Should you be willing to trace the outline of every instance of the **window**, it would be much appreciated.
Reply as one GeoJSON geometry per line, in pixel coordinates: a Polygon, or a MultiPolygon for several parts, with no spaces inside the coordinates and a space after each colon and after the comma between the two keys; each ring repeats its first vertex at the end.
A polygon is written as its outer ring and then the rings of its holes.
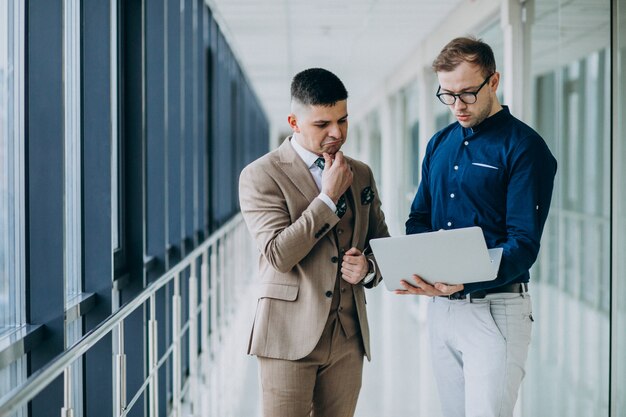
{"type": "MultiPolygon", "coordinates": [[[[24,215],[24,92],[23,74],[24,50],[24,2],[1,1],[0,6],[0,337],[5,336],[25,324],[25,313],[24,228],[25,224],[24,215]]],[[[24,357],[8,365],[0,368],[0,396],[25,379],[26,365],[24,357]]]]}
{"type": "MultiPolygon", "coordinates": [[[[79,302],[82,294],[82,197],[81,192],[82,186],[81,81],[81,12],[79,0],[65,0],[63,9],[64,17],[63,27],[64,113],[64,239],[65,309],[69,310],[79,302]]],[[[72,407],[77,417],[82,416],[82,359],[78,359],[72,366],[72,407]]],[[[82,337],[83,317],[77,316],[66,320],[65,344],[67,348],[82,337]]]]}

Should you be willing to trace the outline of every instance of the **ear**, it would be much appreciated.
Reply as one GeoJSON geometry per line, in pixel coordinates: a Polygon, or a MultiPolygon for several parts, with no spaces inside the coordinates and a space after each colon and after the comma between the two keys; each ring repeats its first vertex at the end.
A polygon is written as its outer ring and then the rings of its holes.
{"type": "Polygon", "coordinates": [[[297,119],[295,114],[291,113],[288,117],[288,121],[289,125],[294,133],[300,133],[300,129],[298,125],[297,119]]]}
{"type": "Polygon", "coordinates": [[[495,72],[491,77],[489,81],[489,84],[491,88],[494,93],[496,92],[499,85],[500,79],[500,74],[499,72],[495,72]]]}

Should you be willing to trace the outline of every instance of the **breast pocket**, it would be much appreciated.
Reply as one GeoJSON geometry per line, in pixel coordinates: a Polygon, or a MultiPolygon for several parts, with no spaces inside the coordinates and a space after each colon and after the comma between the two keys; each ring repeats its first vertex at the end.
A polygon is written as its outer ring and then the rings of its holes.
{"type": "Polygon", "coordinates": [[[473,189],[486,189],[496,191],[504,191],[506,179],[504,169],[501,165],[488,161],[476,161],[471,163],[465,171],[464,180],[463,182],[468,185],[473,189]]]}

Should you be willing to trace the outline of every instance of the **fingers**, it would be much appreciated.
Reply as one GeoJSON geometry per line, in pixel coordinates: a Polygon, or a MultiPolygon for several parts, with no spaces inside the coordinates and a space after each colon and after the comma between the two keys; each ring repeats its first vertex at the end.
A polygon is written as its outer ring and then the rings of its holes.
{"type": "Polygon", "coordinates": [[[394,293],[401,295],[415,295],[438,296],[447,296],[463,290],[464,286],[463,284],[455,285],[449,285],[442,283],[436,283],[432,285],[423,280],[417,275],[412,275],[413,280],[410,282],[403,280],[401,280],[402,289],[395,290],[394,293]]]}
{"type": "Polygon", "coordinates": [[[329,153],[324,152],[323,155],[323,157],[325,161],[325,170],[326,170],[330,169],[334,162],[332,158],[329,153]]]}
{"type": "Polygon", "coordinates": [[[360,250],[355,247],[353,247],[346,251],[344,255],[344,259],[345,261],[345,256],[353,257],[355,256],[359,256],[363,253],[360,250]]]}
{"type": "Polygon", "coordinates": [[[341,273],[345,275],[352,276],[357,277],[355,278],[360,278],[364,276],[366,271],[361,265],[356,265],[344,264],[341,268],[341,273]]]}
{"type": "Polygon", "coordinates": [[[324,152],[322,155],[324,157],[325,163],[325,169],[331,167],[336,164],[341,166],[342,165],[347,164],[344,155],[342,151],[338,151],[334,156],[335,157],[332,156],[328,153],[324,152]]]}
{"type": "Polygon", "coordinates": [[[368,268],[368,264],[366,258],[362,255],[357,256],[351,255],[345,255],[342,264],[341,268],[342,278],[348,282],[355,284],[361,281],[367,273],[368,268]]]}
{"type": "Polygon", "coordinates": [[[357,284],[363,278],[363,274],[359,270],[352,266],[345,265],[341,267],[342,279],[352,284],[357,284]]]}
{"type": "Polygon", "coordinates": [[[414,274],[410,283],[405,280],[401,280],[401,285],[405,288],[394,291],[396,294],[403,295],[416,295],[435,296],[442,295],[440,291],[435,288],[434,286],[429,284],[418,276],[414,274]]]}
{"type": "Polygon", "coordinates": [[[334,157],[327,153],[322,153],[326,163],[322,176],[322,191],[332,199],[336,203],[342,194],[344,194],[353,182],[353,174],[347,161],[341,152],[337,152],[334,157]]]}
{"type": "Polygon", "coordinates": [[[450,295],[459,291],[462,291],[464,288],[463,284],[455,285],[449,285],[441,283],[436,283],[434,286],[437,290],[441,292],[441,295],[450,295]]]}
{"type": "Polygon", "coordinates": [[[424,290],[417,285],[412,285],[407,282],[408,281],[402,280],[401,279],[401,284],[403,288],[404,289],[399,289],[394,291],[395,294],[404,295],[425,295],[424,290]]]}
{"type": "Polygon", "coordinates": [[[361,255],[362,252],[357,248],[356,247],[352,247],[347,251],[344,253],[347,255],[357,255],[355,256],[361,255]]]}

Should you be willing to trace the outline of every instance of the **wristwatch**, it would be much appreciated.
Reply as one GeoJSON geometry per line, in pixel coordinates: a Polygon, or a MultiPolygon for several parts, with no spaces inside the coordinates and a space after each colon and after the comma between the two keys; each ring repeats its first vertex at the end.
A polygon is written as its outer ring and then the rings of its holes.
{"type": "Polygon", "coordinates": [[[363,284],[367,284],[369,283],[375,278],[376,274],[376,267],[374,263],[371,259],[368,259],[369,266],[367,274],[365,276],[361,282],[363,284]]]}

